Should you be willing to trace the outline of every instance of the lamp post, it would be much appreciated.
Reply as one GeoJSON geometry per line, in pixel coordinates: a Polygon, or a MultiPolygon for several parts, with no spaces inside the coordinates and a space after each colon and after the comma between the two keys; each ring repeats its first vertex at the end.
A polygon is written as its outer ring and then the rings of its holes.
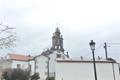
{"type": "Polygon", "coordinates": [[[92,39],[90,43],[89,43],[93,56],[93,60],[94,70],[94,74],[95,80],[97,80],[97,75],[96,68],[95,57],[94,53],[95,47],[95,41],[94,43],[92,39]]]}

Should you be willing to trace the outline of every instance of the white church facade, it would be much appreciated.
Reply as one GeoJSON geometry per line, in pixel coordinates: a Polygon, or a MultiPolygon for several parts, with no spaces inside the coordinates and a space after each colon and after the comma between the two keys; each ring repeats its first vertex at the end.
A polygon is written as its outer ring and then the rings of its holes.
{"type": "Polygon", "coordinates": [[[63,43],[63,39],[59,29],[58,27],[54,33],[53,32],[52,41],[52,47],[49,49],[48,49],[40,54],[40,55],[35,56],[33,60],[36,62],[34,62],[35,64],[34,71],[31,71],[33,72],[31,73],[36,72],[40,74],[40,78],[42,78],[39,80],[46,80],[47,77],[50,77],[55,78],[55,71],[56,63],[56,59],[68,59],[69,57],[69,55],[64,53],[63,43]]]}
{"type": "MultiPolygon", "coordinates": [[[[63,38],[59,29],[60,28],[56,28],[55,32],[53,33],[52,40],[52,47],[50,49],[46,49],[48,50],[42,52],[41,54],[30,58],[25,61],[26,64],[24,65],[32,65],[30,66],[31,70],[31,75],[35,73],[39,73],[40,77],[40,80],[45,80],[49,77],[50,79],[50,77],[56,80],[95,80],[94,78],[93,61],[92,59],[88,59],[80,58],[76,59],[72,58],[69,57],[69,54],[64,52],[65,51],[63,45],[63,38]]],[[[98,80],[120,80],[120,68],[119,63],[112,59],[111,58],[107,59],[96,58],[96,68],[98,80]]],[[[13,63],[17,66],[18,63],[13,63]]],[[[22,64],[24,61],[23,59],[22,64]]]]}
{"type": "MultiPolygon", "coordinates": [[[[63,39],[59,29],[58,27],[54,33],[53,32],[52,41],[52,47],[49,49],[43,52],[39,55],[34,57],[35,65],[35,71],[33,72],[38,72],[40,75],[40,80],[46,80],[47,77],[52,77],[56,80],[94,80],[94,72],[93,63],[92,59],[88,59],[80,58],[78,59],[70,58],[67,52],[65,55],[63,45],[63,39]]],[[[114,60],[110,58],[106,60],[107,59],[96,58],[96,67],[98,80],[120,80],[119,64],[114,60]]]]}

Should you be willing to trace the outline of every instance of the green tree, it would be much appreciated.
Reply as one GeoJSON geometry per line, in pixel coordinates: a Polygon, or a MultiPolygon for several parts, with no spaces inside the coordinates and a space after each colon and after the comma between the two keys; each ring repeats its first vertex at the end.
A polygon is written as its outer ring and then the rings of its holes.
{"type": "Polygon", "coordinates": [[[29,80],[30,76],[30,71],[17,68],[13,69],[7,69],[4,71],[2,75],[3,79],[8,80],[29,80]]]}

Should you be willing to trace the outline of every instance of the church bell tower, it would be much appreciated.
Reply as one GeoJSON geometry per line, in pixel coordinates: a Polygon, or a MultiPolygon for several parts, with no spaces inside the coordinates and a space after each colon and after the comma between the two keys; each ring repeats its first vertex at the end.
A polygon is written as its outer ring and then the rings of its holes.
{"type": "Polygon", "coordinates": [[[57,27],[54,33],[53,32],[52,41],[52,48],[50,49],[54,50],[58,50],[64,52],[63,43],[63,38],[60,31],[58,27],[57,27]]]}

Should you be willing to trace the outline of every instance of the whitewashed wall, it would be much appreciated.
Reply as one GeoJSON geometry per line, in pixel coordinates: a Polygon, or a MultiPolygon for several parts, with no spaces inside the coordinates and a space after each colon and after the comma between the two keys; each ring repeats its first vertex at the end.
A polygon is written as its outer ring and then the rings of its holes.
{"type": "Polygon", "coordinates": [[[52,53],[54,54],[50,54],[49,58],[50,56],[50,62],[48,63],[50,63],[49,67],[50,71],[50,73],[54,73],[55,71],[55,66],[56,56],[56,52],[52,53]]]}
{"type": "Polygon", "coordinates": [[[50,65],[49,66],[50,70],[50,74],[54,74],[55,72],[55,67],[56,59],[67,59],[66,55],[61,52],[57,51],[54,51],[53,53],[49,55],[50,59],[50,65]],[[61,54],[61,57],[59,58],[57,58],[57,54],[61,54]]]}
{"type": "MultiPolygon", "coordinates": [[[[94,80],[93,64],[94,63],[87,63],[81,62],[83,63],[77,62],[56,62],[56,73],[55,80],[94,80]]],[[[112,66],[112,63],[98,63],[96,64],[97,70],[97,74],[98,80],[120,80],[119,68],[117,63],[114,63],[112,66]],[[114,79],[114,75],[113,75],[115,72],[115,77],[114,79]],[[113,68],[114,68],[114,72],[113,72],[113,68]]]]}
{"type": "MultiPolygon", "coordinates": [[[[35,58],[36,64],[35,63],[36,67],[36,73],[37,71],[40,75],[40,80],[45,80],[47,78],[48,74],[48,63],[47,65],[48,61],[48,57],[44,56],[45,55],[41,55],[39,56],[38,56],[35,58]]],[[[55,51],[53,53],[48,56],[50,57],[49,64],[49,75],[50,77],[54,77],[55,75],[55,66],[56,60],[56,56],[58,53],[62,55],[62,58],[64,55],[66,59],[66,57],[63,53],[55,51]]]]}
{"type": "Polygon", "coordinates": [[[30,62],[29,62],[31,66],[31,75],[33,75],[35,71],[35,61],[34,60],[30,60],[30,62]]]}
{"type": "Polygon", "coordinates": [[[12,60],[12,61],[11,65],[12,63],[11,68],[17,68],[17,64],[20,64],[20,67],[23,69],[27,69],[28,67],[28,62],[26,61],[20,61],[12,60]]]}
{"type": "Polygon", "coordinates": [[[40,80],[45,80],[47,76],[47,63],[48,59],[44,56],[42,55],[38,57],[36,57],[35,61],[36,59],[36,73],[37,71],[40,75],[40,80]]]}

